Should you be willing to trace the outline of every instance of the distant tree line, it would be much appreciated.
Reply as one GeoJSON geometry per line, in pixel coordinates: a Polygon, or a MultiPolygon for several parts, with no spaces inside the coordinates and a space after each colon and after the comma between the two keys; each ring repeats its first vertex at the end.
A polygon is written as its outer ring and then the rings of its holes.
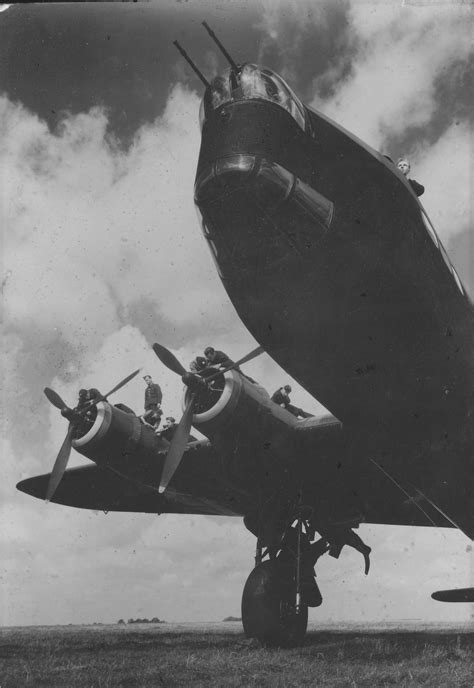
{"type": "Polygon", "coordinates": [[[157,617],[153,617],[152,619],[144,618],[129,619],[126,623],[123,619],[121,619],[117,622],[119,625],[126,624],[124,623],[131,624],[160,623],[166,623],[166,621],[162,620],[161,620],[157,617]]]}

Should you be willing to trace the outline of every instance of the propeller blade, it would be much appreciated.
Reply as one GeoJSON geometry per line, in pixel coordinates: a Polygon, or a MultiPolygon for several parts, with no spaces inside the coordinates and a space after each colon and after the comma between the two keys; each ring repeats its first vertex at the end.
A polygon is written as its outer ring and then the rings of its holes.
{"type": "Polygon", "coordinates": [[[183,376],[187,372],[186,370],[174,355],[173,353],[163,346],[157,343],[155,343],[152,348],[159,359],[165,366],[173,372],[181,376],[183,376]]]}
{"type": "Polygon", "coordinates": [[[52,404],[57,408],[61,410],[67,408],[67,405],[57,393],[53,390],[47,387],[44,388],[44,393],[47,398],[50,402],[52,404]]]}
{"type": "Polygon", "coordinates": [[[105,395],[105,399],[117,391],[125,385],[131,380],[140,372],[141,368],[139,368],[125,378],[119,383],[110,391],[105,395]]]}
{"type": "Polygon", "coordinates": [[[228,371],[238,367],[243,364],[255,358],[265,351],[264,350],[263,347],[259,346],[230,366],[222,370],[217,372],[210,376],[205,378],[206,382],[209,382],[228,371]]]}
{"type": "Polygon", "coordinates": [[[45,501],[49,502],[53,496],[65,472],[71,451],[72,443],[73,426],[70,422],[65,439],[61,447],[57,457],[49,481],[45,501]]]}
{"type": "Polygon", "coordinates": [[[253,350],[245,356],[240,359],[233,365],[238,366],[239,366],[255,358],[265,351],[264,350],[263,347],[259,346],[253,350]]]}
{"type": "Polygon", "coordinates": [[[178,426],[175,431],[165,461],[160,482],[159,493],[162,494],[166,489],[180,463],[187,445],[192,422],[196,393],[192,393],[190,397],[183,415],[178,426]]]}

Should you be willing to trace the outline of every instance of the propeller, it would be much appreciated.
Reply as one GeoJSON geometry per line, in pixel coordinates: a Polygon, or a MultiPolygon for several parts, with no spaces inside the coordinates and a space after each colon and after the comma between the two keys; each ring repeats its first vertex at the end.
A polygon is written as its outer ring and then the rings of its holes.
{"type": "Polygon", "coordinates": [[[48,387],[44,388],[44,393],[51,404],[60,410],[62,415],[70,421],[67,433],[56,459],[48,484],[45,501],[49,502],[53,496],[64,474],[70,457],[75,421],[79,420],[94,406],[100,401],[104,401],[109,396],[119,390],[139,373],[141,369],[137,369],[121,381],[110,391],[104,396],[100,395],[96,399],[89,401],[82,409],[72,409],[67,406],[58,393],[48,387]]]}
{"type": "Polygon", "coordinates": [[[174,433],[171,444],[166,457],[160,481],[159,492],[161,494],[165,491],[170,481],[178,467],[184,454],[188,442],[192,421],[194,409],[194,403],[196,396],[196,392],[191,394],[182,417],[174,433]]]}
{"type": "Polygon", "coordinates": [[[48,484],[45,501],[49,502],[54,494],[64,474],[70,456],[72,445],[72,439],[74,427],[72,422],[70,421],[67,433],[56,459],[48,484]]]}
{"type": "Polygon", "coordinates": [[[230,366],[213,374],[209,377],[203,378],[186,370],[170,350],[156,342],[152,347],[159,360],[169,369],[182,377],[183,381],[188,387],[196,389],[190,396],[182,417],[174,433],[164,464],[160,481],[159,493],[163,494],[179,465],[186,449],[191,427],[198,385],[207,384],[214,379],[228,371],[238,367],[263,353],[263,348],[259,346],[230,366]]]}
{"type": "Polygon", "coordinates": [[[154,343],[152,348],[159,359],[167,368],[174,372],[182,377],[187,371],[186,370],[174,355],[174,354],[165,347],[157,343],[154,343]]]}
{"type": "Polygon", "coordinates": [[[52,405],[61,410],[68,408],[67,406],[60,396],[53,390],[48,387],[44,388],[44,393],[52,405]]]}
{"type": "Polygon", "coordinates": [[[124,386],[136,376],[140,372],[141,368],[140,368],[135,371],[129,375],[120,382],[110,391],[102,398],[97,399],[93,405],[99,401],[103,400],[107,400],[108,397],[120,389],[124,386]]]}

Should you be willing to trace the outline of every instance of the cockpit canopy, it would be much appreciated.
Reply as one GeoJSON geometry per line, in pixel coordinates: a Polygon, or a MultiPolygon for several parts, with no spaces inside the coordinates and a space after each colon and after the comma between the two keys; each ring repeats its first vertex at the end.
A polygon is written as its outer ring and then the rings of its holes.
{"type": "Polygon", "coordinates": [[[303,105],[282,78],[267,68],[261,68],[254,64],[246,63],[237,74],[230,69],[222,75],[215,77],[212,81],[209,89],[207,89],[201,105],[200,116],[201,129],[209,114],[209,109],[215,111],[227,103],[249,99],[263,99],[274,103],[288,111],[303,130],[305,126],[305,113],[303,105]]]}

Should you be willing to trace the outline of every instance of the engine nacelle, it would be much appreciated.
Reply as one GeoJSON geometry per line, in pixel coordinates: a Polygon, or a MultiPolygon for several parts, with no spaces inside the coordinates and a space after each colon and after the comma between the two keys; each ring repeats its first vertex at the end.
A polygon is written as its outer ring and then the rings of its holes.
{"type": "Polygon", "coordinates": [[[166,450],[170,443],[158,437],[150,426],[143,424],[131,410],[114,406],[107,402],[102,401],[97,404],[95,417],[88,426],[86,422],[83,427],[78,429],[78,436],[73,439],[72,446],[80,453],[100,465],[109,465],[118,471],[122,470],[128,474],[133,473],[135,467],[141,470],[148,464],[153,464],[155,468],[162,464],[157,459],[160,450],[166,450]]]}
{"type": "MultiPolygon", "coordinates": [[[[185,406],[191,393],[195,393],[195,411],[192,422],[193,426],[210,439],[221,459],[221,464],[228,477],[240,478],[258,465],[262,466],[267,462],[275,469],[277,465],[285,463],[292,454],[294,438],[293,428],[298,422],[295,416],[271,401],[268,392],[258,384],[251,382],[239,372],[233,370],[220,375],[209,384],[186,389],[184,400],[185,406]]],[[[134,474],[152,485],[158,485],[169,442],[156,435],[152,427],[141,422],[131,410],[120,405],[115,406],[103,401],[97,404],[93,417],[76,431],[73,446],[78,452],[100,465],[108,465],[118,472],[133,478],[134,474]]]]}
{"type": "MultiPolygon", "coordinates": [[[[263,446],[267,453],[275,458],[276,453],[287,455],[287,443],[292,433],[288,432],[299,422],[291,413],[272,402],[267,391],[257,383],[253,383],[241,373],[231,370],[221,375],[210,385],[211,389],[200,390],[195,401],[195,411],[192,422],[194,427],[207,436],[216,447],[225,454],[238,448],[247,447],[250,454],[249,459],[253,459],[263,446]]],[[[185,392],[183,403],[185,407],[191,393],[189,389],[185,392]]]]}

